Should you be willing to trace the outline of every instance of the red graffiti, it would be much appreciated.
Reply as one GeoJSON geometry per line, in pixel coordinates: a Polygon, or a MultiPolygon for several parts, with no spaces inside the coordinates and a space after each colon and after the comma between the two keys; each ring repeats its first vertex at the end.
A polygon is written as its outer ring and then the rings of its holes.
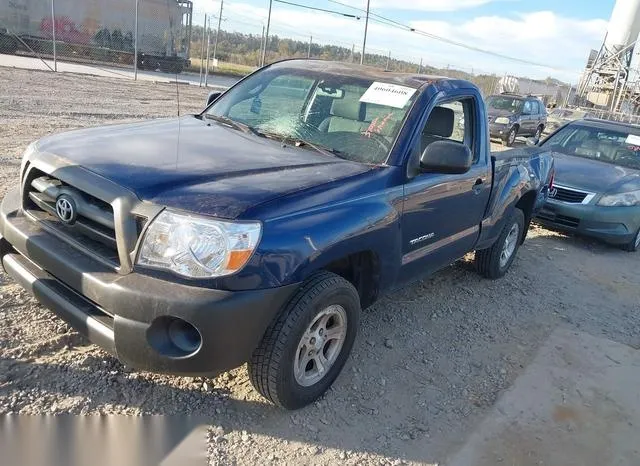
{"type": "MultiPolygon", "coordinates": [[[[76,44],[90,44],[92,40],[92,35],[85,32],[78,28],[75,22],[71,18],[64,16],[55,16],[55,31],[56,41],[61,41],[76,44]]],[[[49,17],[42,20],[40,27],[42,34],[47,38],[53,38],[53,25],[51,17],[49,17]]]]}
{"type": "Polygon", "coordinates": [[[361,134],[366,137],[371,137],[372,133],[381,134],[382,131],[387,124],[389,120],[393,115],[393,112],[387,114],[381,121],[378,116],[372,121],[367,130],[361,134]]]}

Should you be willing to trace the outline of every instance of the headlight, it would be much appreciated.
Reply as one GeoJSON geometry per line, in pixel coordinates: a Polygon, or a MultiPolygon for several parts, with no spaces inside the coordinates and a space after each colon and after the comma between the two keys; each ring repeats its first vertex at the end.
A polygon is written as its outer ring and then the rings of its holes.
{"type": "Polygon", "coordinates": [[[509,124],[510,122],[509,118],[507,117],[497,117],[495,121],[496,124],[509,124]]]}
{"type": "Polygon", "coordinates": [[[239,270],[247,263],[258,243],[261,232],[261,224],[257,222],[237,223],[176,213],[165,210],[153,220],[145,234],[137,262],[139,265],[170,270],[177,274],[192,278],[209,278],[229,275],[239,270]]]}
{"type": "Polygon", "coordinates": [[[640,190],[617,194],[607,195],[602,196],[600,200],[598,201],[598,205],[603,206],[634,206],[640,204],[640,190]]]}

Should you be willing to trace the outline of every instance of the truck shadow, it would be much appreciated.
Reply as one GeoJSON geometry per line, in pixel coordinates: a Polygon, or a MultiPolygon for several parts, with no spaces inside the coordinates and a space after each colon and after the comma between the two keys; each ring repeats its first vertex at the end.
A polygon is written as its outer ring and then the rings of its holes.
{"type": "MultiPolygon", "coordinates": [[[[441,463],[461,443],[534,356],[537,349],[557,325],[588,326],[590,308],[609,313],[611,319],[623,319],[623,310],[597,282],[567,287],[573,264],[569,252],[581,253],[591,243],[565,238],[542,229],[532,232],[509,274],[501,280],[487,281],[476,275],[469,257],[427,279],[383,297],[377,304],[365,312],[360,335],[348,364],[332,388],[321,400],[297,412],[286,412],[269,405],[254,392],[243,367],[213,379],[170,377],[132,371],[91,345],[46,350],[54,353],[47,363],[33,356],[0,359],[0,396],[9,412],[51,412],[54,401],[60,410],[77,414],[113,412],[195,416],[202,423],[224,431],[211,437],[215,448],[230,455],[237,444],[254,442],[265,454],[294,449],[297,463],[312,463],[316,454],[325,454],[324,462],[338,462],[338,451],[350,452],[347,456],[358,462],[358,455],[364,453],[428,463],[441,463]],[[11,400],[16,393],[29,393],[34,396],[18,396],[11,400]],[[582,301],[576,305],[576,294],[582,301]]],[[[598,245],[598,251],[604,253],[609,247],[598,245]]]]}

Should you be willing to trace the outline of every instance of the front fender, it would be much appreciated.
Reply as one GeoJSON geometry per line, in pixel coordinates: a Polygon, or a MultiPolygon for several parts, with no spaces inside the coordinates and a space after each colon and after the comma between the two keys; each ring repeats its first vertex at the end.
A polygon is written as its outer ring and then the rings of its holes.
{"type": "Polygon", "coordinates": [[[314,272],[337,260],[355,253],[369,251],[374,253],[380,265],[380,287],[385,288],[394,281],[399,271],[401,252],[400,211],[395,207],[402,197],[402,187],[344,202],[339,202],[272,220],[265,223],[264,227],[262,264],[264,273],[269,275],[269,281],[283,285],[303,281],[314,272]]]}

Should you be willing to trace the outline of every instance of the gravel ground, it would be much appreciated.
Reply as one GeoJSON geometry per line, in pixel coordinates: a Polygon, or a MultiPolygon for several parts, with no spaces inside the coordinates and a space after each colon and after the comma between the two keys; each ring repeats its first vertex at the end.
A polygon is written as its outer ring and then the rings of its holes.
{"type": "MultiPolygon", "coordinates": [[[[326,396],[312,406],[294,413],[281,411],[264,402],[252,389],[244,367],[223,374],[214,379],[163,376],[131,370],[86,341],[0,272],[0,413],[149,414],[205,414],[210,425],[208,437],[210,464],[409,464],[442,463],[458,447],[499,396],[523,370],[550,333],[558,326],[573,328],[640,348],[640,279],[637,256],[591,241],[568,237],[534,226],[507,277],[487,282],[474,273],[469,257],[433,276],[384,297],[364,315],[360,335],[346,368],[326,396]]],[[[52,132],[94,125],[176,115],[176,87],[163,84],[0,68],[0,196],[16,182],[21,153],[29,142],[52,132]]],[[[181,112],[186,113],[200,109],[207,92],[194,86],[180,86],[181,112]]]]}

